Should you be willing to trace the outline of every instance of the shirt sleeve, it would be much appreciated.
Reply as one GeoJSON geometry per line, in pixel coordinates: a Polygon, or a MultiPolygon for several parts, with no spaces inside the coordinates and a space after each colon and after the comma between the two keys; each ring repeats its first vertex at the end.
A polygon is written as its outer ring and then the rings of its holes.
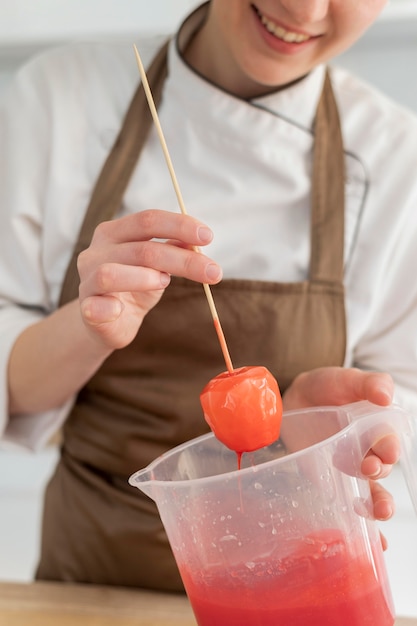
{"type": "Polygon", "coordinates": [[[415,172],[417,168],[417,123],[410,125],[410,138],[404,137],[396,154],[388,145],[386,149],[391,155],[390,168],[381,166],[371,182],[370,199],[375,207],[374,214],[365,212],[360,228],[363,232],[357,243],[357,259],[349,278],[348,288],[353,294],[354,303],[349,313],[356,318],[354,324],[358,336],[353,353],[353,364],[364,369],[389,372],[395,381],[394,401],[417,417],[417,282],[414,274],[417,267],[417,186],[415,182],[415,172]]]}
{"type": "MultiPolygon", "coordinates": [[[[18,336],[25,328],[56,310],[63,280],[96,179],[120,128],[120,124],[138,80],[137,68],[130,45],[116,43],[112,46],[92,43],[78,43],[52,48],[34,57],[18,71],[3,92],[0,101],[0,438],[33,448],[41,446],[66,418],[74,399],[42,415],[16,416],[9,420],[7,409],[7,365],[11,349],[18,336]]],[[[150,47],[149,54],[151,59],[154,49],[150,47]]]]}
{"type": "MultiPolygon", "coordinates": [[[[43,210],[48,191],[47,183],[51,158],[50,111],[45,94],[45,81],[37,63],[30,63],[19,71],[6,87],[0,101],[0,330],[0,438],[33,448],[43,444],[64,419],[68,405],[42,415],[15,416],[9,422],[7,391],[7,370],[10,353],[17,338],[24,329],[40,320],[54,308],[50,287],[44,273],[45,259],[44,239],[45,235],[43,210]]],[[[51,258],[47,261],[53,263],[55,259],[51,258]]]]}

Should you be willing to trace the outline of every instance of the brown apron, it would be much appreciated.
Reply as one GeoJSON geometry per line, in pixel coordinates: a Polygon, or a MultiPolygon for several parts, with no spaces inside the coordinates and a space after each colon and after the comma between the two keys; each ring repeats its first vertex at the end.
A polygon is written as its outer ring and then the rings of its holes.
{"type": "MultiPolygon", "coordinates": [[[[199,393],[206,383],[225,368],[202,285],[174,277],[159,303],[146,317],[137,337],[128,347],[114,352],[78,395],[76,403],[63,429],[62,456],[46,492],[41,555],[37,578],[46,579],[181,590],[182,584],[154,503],[127,482],[129,475],[171,447],[207,431],[199,402],[199,393]]],[[[343,364],[345,352],[345,319],[343,273],[344,209],[344,157],[338,114],[329,78],[327,75],[316,116],[313,167],[310,278],[302,283],[278,283],[253,280],[224,280],[212,290],[235,367],[261,364],[271,369],[284,392],[298,373],[318,367],[343,364]]],[[[79,252],[89,245],[96,224],[113,216],[120,207],[124,191],[146,139],[151,120],[143,91],[140,87],[133,99],[120,134],[97,182],[63,286],[61,304],[78,297],[76,259],[79,252]]],[[[166,50],[164,46],[148,73],[155,97],[159,102],[166,73],[166,50]]]]}

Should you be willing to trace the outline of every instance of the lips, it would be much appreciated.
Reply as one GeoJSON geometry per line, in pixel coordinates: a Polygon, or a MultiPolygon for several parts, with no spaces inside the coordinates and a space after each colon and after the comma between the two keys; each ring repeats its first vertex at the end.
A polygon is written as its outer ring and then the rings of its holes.
{"type": "Polygon", "coordinates": [[[252,5],[253,9],[257,15],[260,21],[269,33],[276,37],[278,39],[287,43],[298,44],[304,43],[312,38],[311,36],[302,33],[289,30],[278,24],[260,12],[256,6],[252,5]]]}

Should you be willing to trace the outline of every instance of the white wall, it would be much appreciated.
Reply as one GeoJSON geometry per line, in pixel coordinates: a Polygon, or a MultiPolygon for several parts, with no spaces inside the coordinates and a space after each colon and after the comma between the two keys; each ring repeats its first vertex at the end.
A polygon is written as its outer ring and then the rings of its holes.
{"type": "Polygon", "coordinates": [[[381,17],[355,45],[346,53],[340,56],[337,61],[375,85],[391,97],[417,112],[417,0],[393,0],[381,17]]]}
{"type": "Polygon", "coordinates": [[[121,39],[134,41],[138,34],[173,32],[190,10],[199,4],[199,0],[0,0],[0,88],[5,84],[13,71],[30,57],[48,46],[78,40],[88,41],[121,39]]]}
{"type": "Polygon", "coordinates": [[[105,35],[113,35],[149,31],[170,30],[176,26],[189,9],[199,4],[198,0],[0,0],[0,41],[4,44],[26,41],[60,40],[64,38],[94,37],[105,35]]]}

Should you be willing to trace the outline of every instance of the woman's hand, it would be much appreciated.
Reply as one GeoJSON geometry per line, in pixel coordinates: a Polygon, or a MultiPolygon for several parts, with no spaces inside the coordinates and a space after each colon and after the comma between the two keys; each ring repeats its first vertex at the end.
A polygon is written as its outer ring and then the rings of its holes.
{"type": "Polygon", "coordinates": [[[171,274],[203,283],[214,284],[220,281],[222,276],[221,267],[192,247],[207,245],[213,239],[211,229],[190,216],[157,210],[147,210],[112,221],[101,223],[96,229],[90,246],[79,255],[78,266],[81,281],[79,290],[82,318],[89,332],[107,348],[114,349],[125,347],[134,339],[146,314],[156,305],[170,281],[171,274]]]}
{"type": "MultiPolygon", "coordinates": [[[[394,390],[394,384],[390,375],[385,373],[367,372],[354,368],[324,367],[300,374],[286,391],[283,396],[284,410],[300,409],[315,406],[343,405],[358,401],[365,400],[383,406],[388,406],[392,401],[394,390]]],[[[400,453],[400,445],[398,439],[395,435],[389,435],[377,441],[364,459],[361,468],[363,475],[369,478],[374,507],[374,515],[376,519],[383,520],[389,519],[393,515],[394,509],[394,499],[377,481],[390,473],[393,464],[398,461],[400,453]]],[[[385,540],[382,538],[385,547],[385,540]]]]}
{"type": "Polygon", "coordinates": [[[212,239],[212,231],[191,216],[155,210],[149,210],[101,224],[96,229],[90,246],[79,255],[78,263],[80,278],[79,298],[73,300],[24,330],[17,339],[11,352],[8,369],[8,399],[10,415],[24,413],[37,413],[55,408],[70,400],[94,374],[113,350],[126,346],[134,339],[146,314],[160,299],[172,274],[211,285],[220,281],[221,267],[192,247],[207,245],[212,239]]]}
{"type": "Polygon", "coordinates": [[[8,369],[8,402],[10,415],[24,413],[37,413],[55,408],[70,400],[94,374],[113,350],[124,347],[134,339],[146,314],[160,299],[173,274],[204,283],[214,284],[221,279],[221,267],[193,248],[207,245],[213,239],[211,230],[191,216],[155,210],[149,210],[100,224],[96,229],[89,247],[79,255],[78,264],[80,279],[79,298],[68,303],[23,331],[16,341],[11,352],[8,369]]]}

